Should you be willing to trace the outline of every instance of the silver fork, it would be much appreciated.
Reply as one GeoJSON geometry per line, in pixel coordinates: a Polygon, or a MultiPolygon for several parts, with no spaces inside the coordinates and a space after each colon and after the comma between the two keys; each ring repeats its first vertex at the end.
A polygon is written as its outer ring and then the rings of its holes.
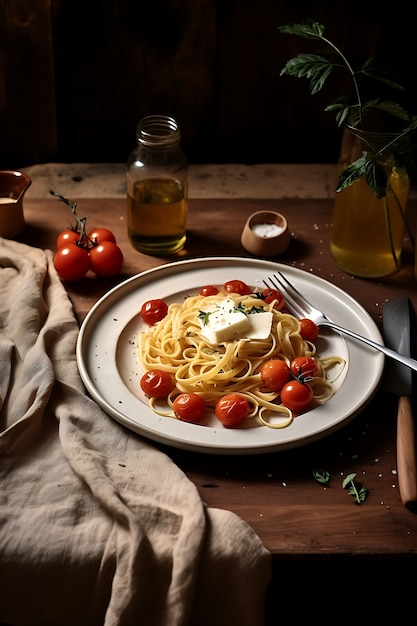
{"type": "Polygon", "coordinates": [[[323,326],[331,328],[366,344],[383,353],[387,356],[399,362],[417,372],[417,360],[401,354],[389,348],[355,332],[338,325],[330,320],[325,314],[310,303],[292,284],[280,271],[263,281],[266,287],[272,287],[281,292],[285,299],[287,307],[297,319],[308,318],[315,322],[319,326],[323,326]]]}

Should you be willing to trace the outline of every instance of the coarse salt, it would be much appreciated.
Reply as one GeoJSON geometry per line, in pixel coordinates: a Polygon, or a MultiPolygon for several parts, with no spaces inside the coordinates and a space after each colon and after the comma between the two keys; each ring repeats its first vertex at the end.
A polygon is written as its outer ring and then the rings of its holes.
{"type": "Polygon", "coordinates": [[[252,230],[257,236],[265,238],[269,238],[277,236],[283,232],[283,228],[275,223],[257,223],[252,226],[252,230]]]}

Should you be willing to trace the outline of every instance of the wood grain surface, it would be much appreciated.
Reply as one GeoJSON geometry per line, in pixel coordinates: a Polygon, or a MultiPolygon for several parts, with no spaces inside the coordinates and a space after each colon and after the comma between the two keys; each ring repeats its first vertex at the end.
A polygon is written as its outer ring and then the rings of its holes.
{"type": "MultiPolygon", "coordinates": [[[[417,516],[403,506],[399,494],[396,461],[396,421],[398,398],[387,393],[382,386],[361,414],[337,432],[313,444],[284,452],[246,457],[204,455],[161,446],[195,483],[203,499],[208,505],[234,511],[249,523],[260,536],[276,561],[311,563],[324,560],[392,560],[417,559],[417,516]],[[344,476],[356,472],[358,481],[367,486],[367,500],[359,506],[341,485],[344,476]],[[325,488],[313,479],[313,467],[325,468],[331,475],[330,485],[325,488]]],[[[393,296],[408,295],[415,314],[417,310],[417,293],[413,267],[414,261],[409,245],[406,240],[401,271],[385,279],[367,280],[351,277],[337,268],[330,256],[329,249],[332,202],[328,200],[190,200],[187,248],[175,258],[159,258],[142,255],[134,250],[127,241],[124,199],[85,200],[78,204],[79,216],[87,216],[89,226],[104,226],[114,230],[125,257],[125,264],[121,275],[113,279],[98,279],[91,275],[76,283],[66,285],[80,323],[94,303],[117,283],[139,272],[177,259],[207,256],[249,256],[241,246],[240,237],[245,220],[250,213],[263,208],[275,209],[287,215],[292,241],[287,252],[276,259],[321,277],[342,288],[365,307],[378,326],[382,329],[382,309],[385,301],[393,296]]],[[[54,200],[28,200],[24,206],[27,227],[20,240],[32,245],[53,249],[57,233],[71,222],[71,216],[65,205],[54,200]]],[[[412,221],[417,206],[414,199],[409,208],[412,221]]]]}

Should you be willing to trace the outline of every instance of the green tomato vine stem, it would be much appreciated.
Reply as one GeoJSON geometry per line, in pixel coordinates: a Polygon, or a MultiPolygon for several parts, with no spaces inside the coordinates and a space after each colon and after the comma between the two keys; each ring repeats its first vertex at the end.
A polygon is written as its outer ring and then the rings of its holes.
{"type": "Polygon", "coordinates": [[[87,234],[86,229],[86,224],[87,218],[85,217],[80,218],[77,213],[77,205],[76,201],[72,202],[61,194],[50,189],[50,194],[57,198],[69,207],[71,211],[76,222],[76,226],[74,230],[80,233],[79,240],[77,245],[85,247],[83,242],[87,239],[89,246],[95,246],[98,244],[92,240],[87,234]]]}

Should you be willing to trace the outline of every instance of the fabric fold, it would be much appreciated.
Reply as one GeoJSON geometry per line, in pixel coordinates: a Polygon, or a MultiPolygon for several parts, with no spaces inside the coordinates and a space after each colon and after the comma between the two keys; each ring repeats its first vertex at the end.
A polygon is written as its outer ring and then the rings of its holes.
{"type": "Polygon", "coordinates": [[[251,527],[233,513],[205,506],[195,486],[172,460],[150,442],[116,423],[86,394],[78,372],[75,353],[78,327],[70,300],[53,267],[52,253],[0,238],[0,485],[0,621],[18,626],[84,626],[127,626],[141,624],[148,626],[199,626],[238,623],[242,626],[262,626],[264,622],[264,602],[271,569],[271,556],[251,527]]]}

